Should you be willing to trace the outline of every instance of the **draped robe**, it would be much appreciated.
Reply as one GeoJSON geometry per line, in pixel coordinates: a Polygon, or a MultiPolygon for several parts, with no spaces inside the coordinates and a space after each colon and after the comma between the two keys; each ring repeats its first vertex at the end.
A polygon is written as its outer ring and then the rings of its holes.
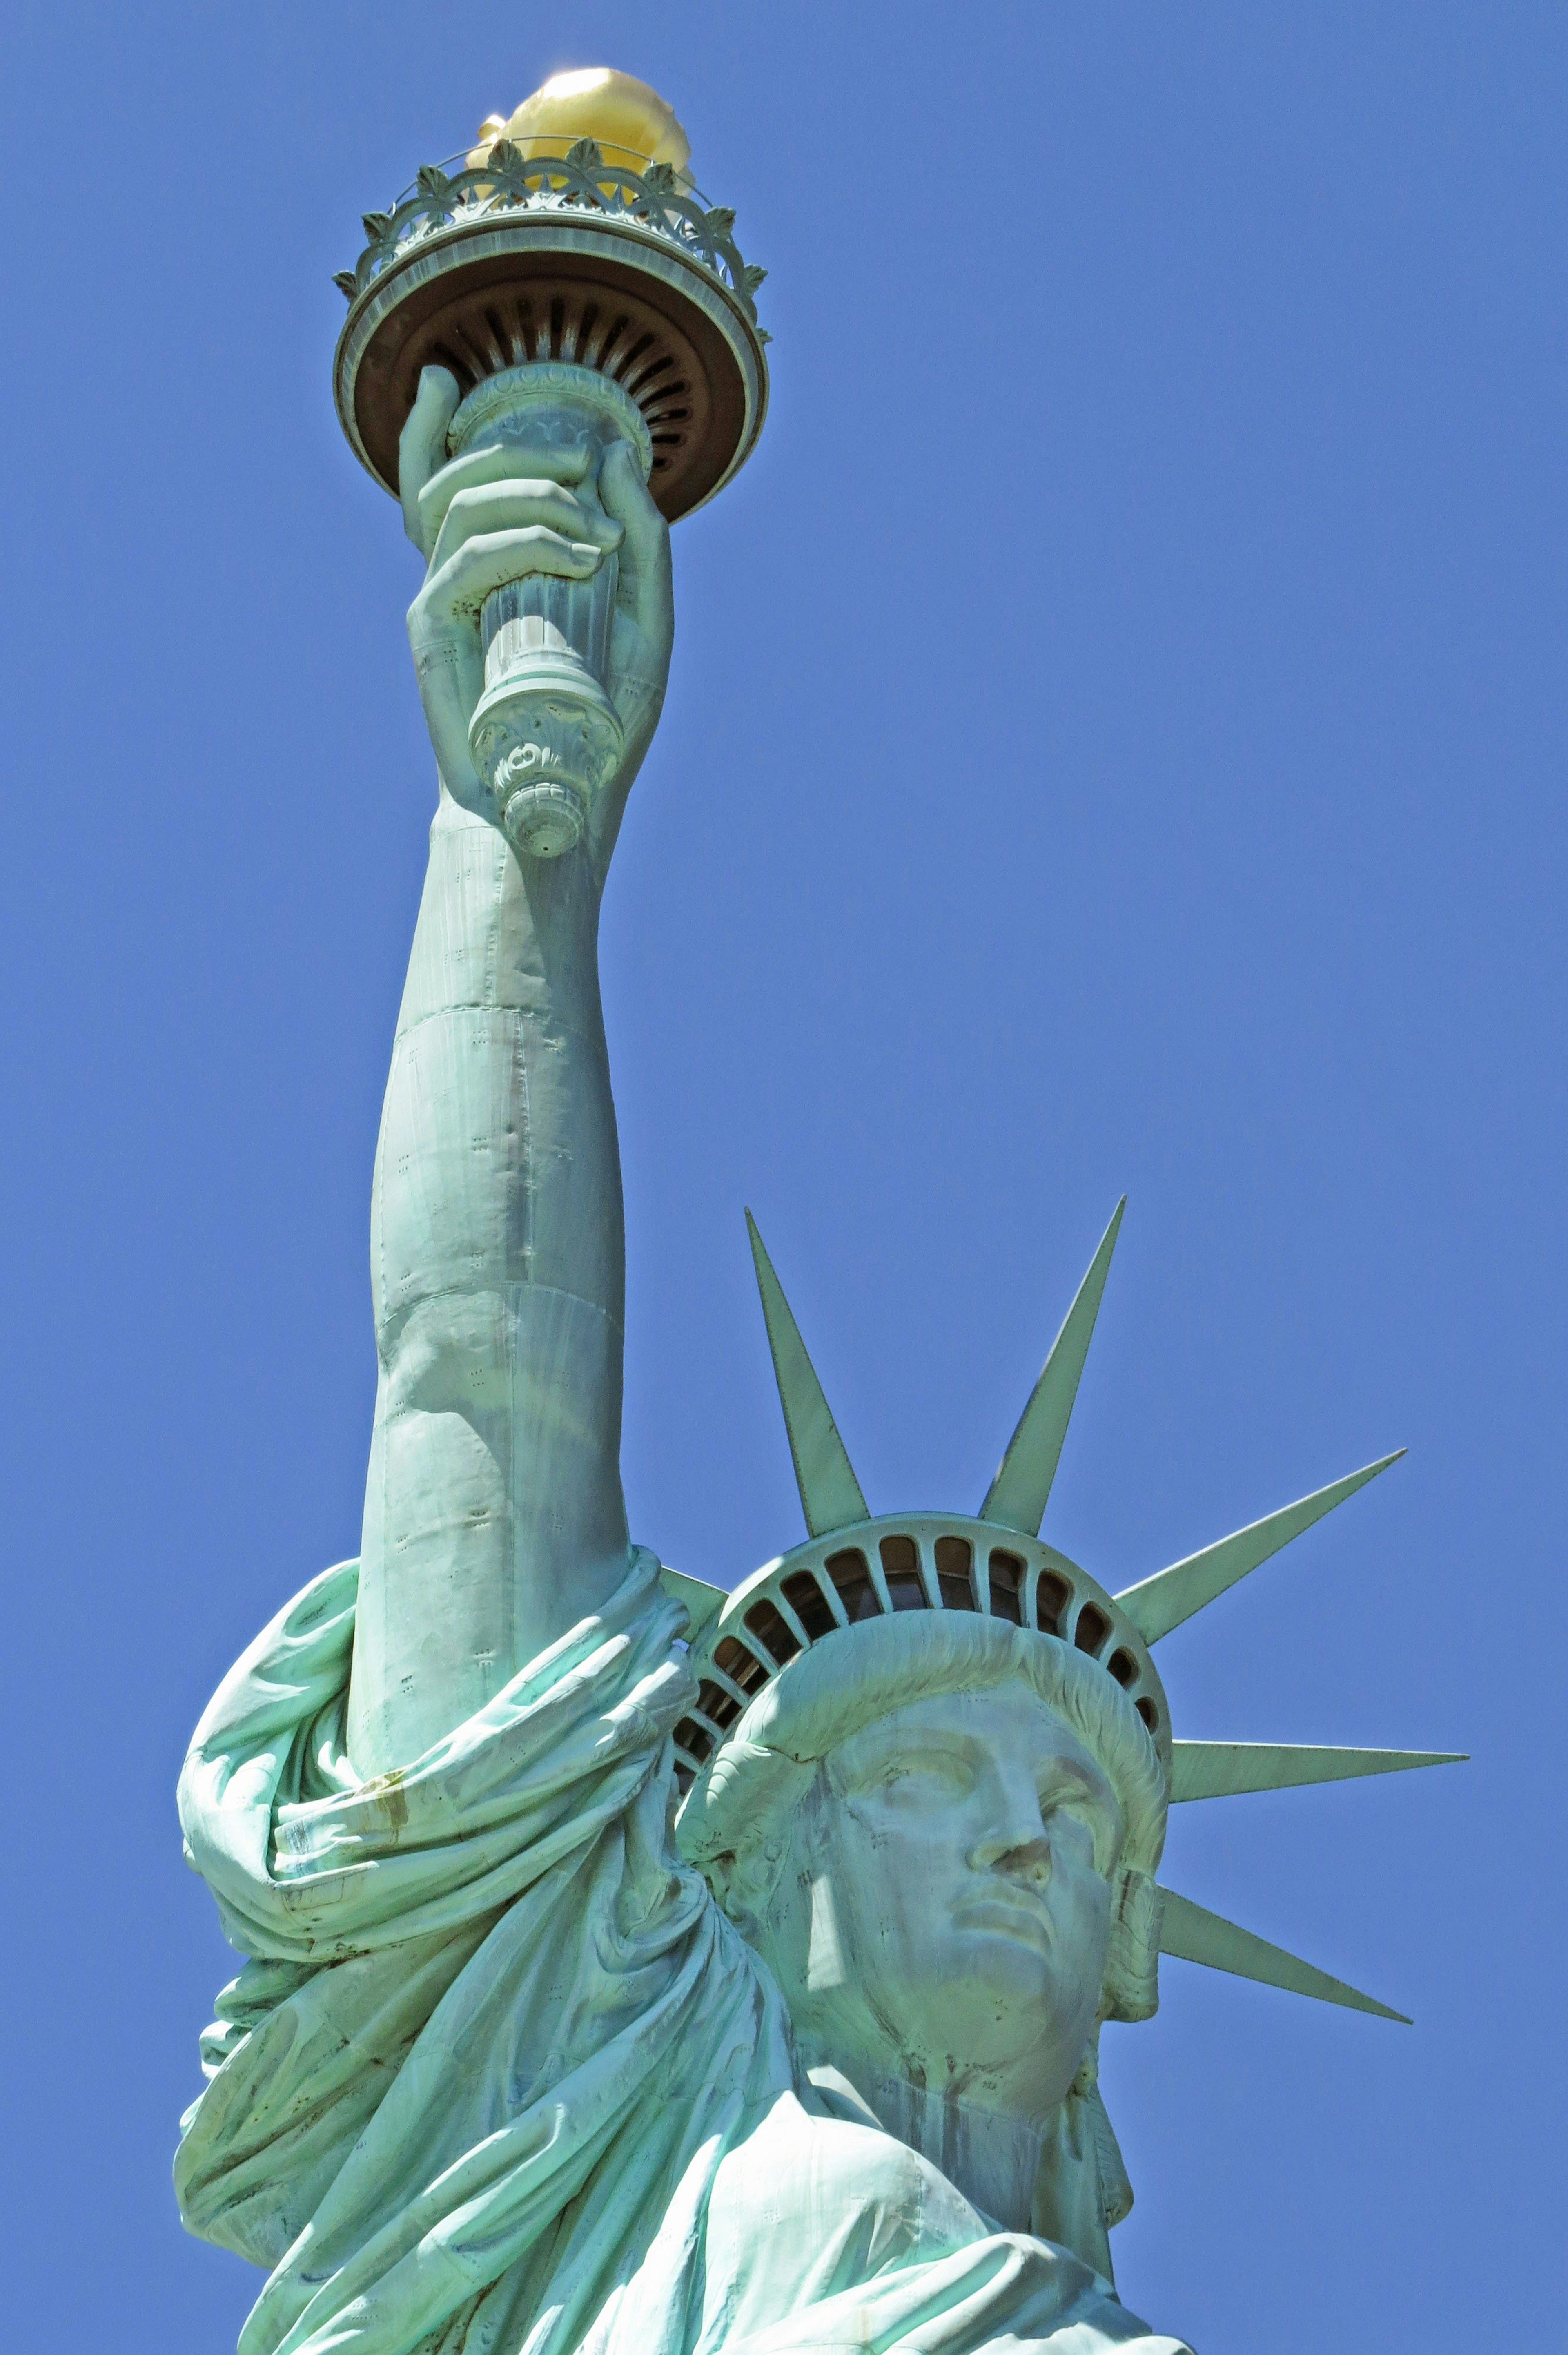
{"type": "Polygon", "coordinates": [[[207,2087],[184,2120],[175,2185],[188,2228],[269,2269],[238,2355],[850,2355],[1095,2354],[1111,2346],[1183,2355],[1180,2341],[1150,2334],[1086,2263],[1050,2243],[993,2227],[933,2167],[875,2126],[837,2112],[800,2070],[779,1989],[674,1847],[672,1732],[693,1692],[654,1556],[641,1550],[617,1593],[517,1675],[493,1700],[403,1770],[360,1781],[344,1746],[358,1564],[320,1575],[264,1630],[224,1681],[194,1735],[178,1793],[187,1857],[213,1889],[227,1937],[248,1958],[202,2041],[207,2087]]]}

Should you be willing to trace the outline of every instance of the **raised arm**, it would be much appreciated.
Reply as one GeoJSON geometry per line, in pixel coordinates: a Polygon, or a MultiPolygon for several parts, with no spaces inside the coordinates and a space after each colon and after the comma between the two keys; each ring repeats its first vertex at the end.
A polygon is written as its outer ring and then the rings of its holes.
{"type": "Polygon", "coordinates": [[[402,445],[404,514],[429,566],[408,627],[442,787],[387,1090],[374,1178],[371,1252],[379,1380],[366,1498],[349,1731],[350,1753],[364,1774],[404,1764],[491,1698],[525,1662],[607,1595],[626,1569],[628,1534],[620,1476],[624,1267],[623,1202],[596,958],[600,893],[628,792],[659,718],[673,628],[668,536],[626,444],[612,448],[594,479],[568,457],[482,452],[439,467],[457,388],[446,372],[428,369],[402,445]],[[610,545],[621,551],[609,687],[626,734],[626,755],[576,850],[549,862],[519,858],[500,831],[467,751],[466,725],[483,682],[477,613],[487,591],[535,570],[586,575],[610,545]]]}

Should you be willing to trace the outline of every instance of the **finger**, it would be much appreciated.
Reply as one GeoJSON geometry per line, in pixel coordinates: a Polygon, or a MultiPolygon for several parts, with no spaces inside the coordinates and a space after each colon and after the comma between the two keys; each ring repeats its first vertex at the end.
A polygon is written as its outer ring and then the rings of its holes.
{"type": "Polygon", "coordinates": [[[439,621],[476,614],[487,595],[495,590],[531,575],[547,574],[572,579],[588,578],[597,568],[601,553],[596,546],[570,541],[545,526],[535,525],[519,529],[483,534],[465,540],[431,575],[416,603],[439,621]]]}
{"type": "Polygon", "coordinates": [[[444,368],[428,367],[421,370],[416,400],[399,437],[399,491],[407,535],[427,558],[434,538],[425,538],[418,503],[420,493],[447,458],[446,433],[461,397],[456,378],[444,368]]]}
{"type": "Polygon", "coordinates": [[[505,439],[461,454],[426,480],[418,495],[420,521],[427,547],[433,547],[451,499],[461,489],[503,479],[544,479],[569,486],[582,482],[590,470],[595,452],[587,442],[566,448],[552,449],[535,436],[505,439]]]}
{"type": "Polygon", "coordinates": [[[450,503],[430,558],[432,570],[439,569],[465,539],[535,525],[546,527],[570,541],[607,550],[620,546],[624,527],[565,488],[548,480],[507,480],[459,490],[450,503]]]}
{"type": "Polygon", "coordinates": [[[673,625],[673,590],[669,527],[647,489],[636,453],[628,442],[614,442],[603,460],[599,477],[599,498],[608,515],[625,528],[620,555],[620,597],[654,644],[667,644],[673,625]]]}

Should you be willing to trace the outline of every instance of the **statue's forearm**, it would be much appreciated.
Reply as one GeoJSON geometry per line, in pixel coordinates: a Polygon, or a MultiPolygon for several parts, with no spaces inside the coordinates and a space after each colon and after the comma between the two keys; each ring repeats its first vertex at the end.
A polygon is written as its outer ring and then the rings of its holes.
{"type": "Polygon", "coordinates": [[[376,1165],[371,1255],[380,1372],[366,1504],[349,1733],[351,1754],[365,1774],[405,1763],[491,1698],[525,1661],[600,1601],[624,1572],[628,1536],[619,1476],[625,1254],[620,1168],[597,973],[598,890],[585,858],[521,865],[498,831],[445,801],[437,821],[389,1077],[376,1165]]]}

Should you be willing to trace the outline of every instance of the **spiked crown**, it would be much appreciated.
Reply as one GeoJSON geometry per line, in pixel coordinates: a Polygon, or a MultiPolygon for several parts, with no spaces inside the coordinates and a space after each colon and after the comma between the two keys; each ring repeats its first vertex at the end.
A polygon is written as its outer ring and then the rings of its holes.
{"type": "MultiPolygon", "coordinates": [[[[691,1665],[698,1682],[696,1703],[674,1731],[677,1775],[693,1801],[723,1773],[726,1742],[744,1737],[746,1711],[802,1655],[897,1613],[979,1614],[1087,1656],[1137,1713],[1158,1757],[1169,1803],[1200,1800],[1456,1762],[1457,1753],[1173,1740],[1169,1704],[1152,1654],[1158,1642],[1398,1459],[1398,1450],[1114,1594],[1038,1536],[1056,1471],[1126,1202],[1118,1205],[977,1516],[927,1512],[873,1517],[751,1213],[747,1224],[809,1540],[758,1571],[730,1594],[675,1572],[665,1578],[691,1612],[691,1665]]],[[[1158,1951],[1314,1998],[1403,2021],[1404,2015],[1167,1888],[1158,1890],[1158,1951]]]]}

